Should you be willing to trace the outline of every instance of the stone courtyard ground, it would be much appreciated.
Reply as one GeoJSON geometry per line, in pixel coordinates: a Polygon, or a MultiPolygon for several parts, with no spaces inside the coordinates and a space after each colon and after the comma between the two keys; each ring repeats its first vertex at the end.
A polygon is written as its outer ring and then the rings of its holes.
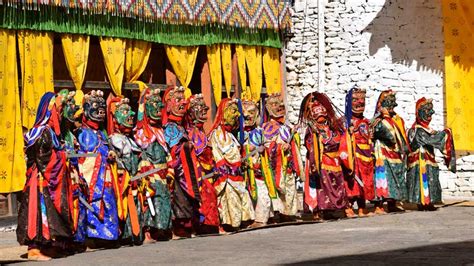
{"type": "MultiPolygon", "coordinates": [[[[124,247],[117,249],[92,251],[48,262],[47,265],[136,265],[155,264],[228,265],[295,264],[390,265],[414,264],[421,265],[474,265],[474,203],[462,203],[447,205],[434,212],[409,211],[402,213],[356,219],[347,219],[320,223],[285,226],[262,229],[223,236],[201,237],[190,239],[171,241],[136,247],[124,247]]],[[[24,263],[23,255],[26,251],[26,247],[19,247],[16,243],[14,232],[0,233],[0,261],[24,263]]]]}

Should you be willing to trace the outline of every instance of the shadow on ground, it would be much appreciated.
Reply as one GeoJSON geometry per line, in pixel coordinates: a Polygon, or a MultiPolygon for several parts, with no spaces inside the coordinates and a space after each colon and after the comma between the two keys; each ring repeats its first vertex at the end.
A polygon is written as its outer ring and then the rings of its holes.
{"type": "Polygon", "coordinates": [[[286,265],[344,265],[474,265],[474,241],[469,241],[465,242],[460,242],[435,245],[430,245],[412,248],[394,250],[372,253],[356,255],[341,256],[312,260],[303,261],[287,264],[286,265]]]}

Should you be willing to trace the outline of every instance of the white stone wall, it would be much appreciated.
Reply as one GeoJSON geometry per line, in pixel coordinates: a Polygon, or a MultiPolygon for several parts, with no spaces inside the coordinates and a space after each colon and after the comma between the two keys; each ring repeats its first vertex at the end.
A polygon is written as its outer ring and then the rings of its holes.
{"type": "MultiPolygon", "coordinates": [[[[318,90],[327,93],[336,105],[343,111],[345,92],[356,84],[368,89],[367,100],[366,117],[372,118],[377,98],[381,91],[390,88],[396,91],[399,106],[395,109],[405,120],[406,126],[410,127],[415,119],[415,101],[422,97],[434,98],[435,112],[431,126],[436,129],[442,129],[445,125],[443,74],[444,74],[444,48],[442,26],[442,13],[440,1],[409,0],[295,0],[292,32],[288,37],[286,49],[288,118],[291,123],[296,123],[301,99],[310,91],[318,90]],[[324,53],[318,53],[318,25],[324,25],[324,53]],[[324,2],[324,21],[318,21],[318,2],[324,2]],[[320,54],[322,57],[323,85],[318,87],[320,54]]],[[[444,197],[474,198],[474,156],[460,156],[457,162],[459,173],[453,174],[446,171],[442,165],[441,179],[444,197]]]]}

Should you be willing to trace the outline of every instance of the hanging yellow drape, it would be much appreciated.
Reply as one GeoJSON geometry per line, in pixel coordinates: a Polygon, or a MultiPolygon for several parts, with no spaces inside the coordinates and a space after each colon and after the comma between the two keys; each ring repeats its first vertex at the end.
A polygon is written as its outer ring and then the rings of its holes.
{"type": "Polygon", "coordinates": [[[222,75],[221,50],[219,44],[212,45],[206,46],[207,52],[207,56],[209,64],[210,75],[214,98],[217,106],[218,106],[221,100],[222,92],[222,75]]]}
{"type": "Polygon", "coordinates": [[[261,93],[262,89],[263,78],[262,67],[262,50],[260,46],[245,46],[247,67],[249,71],[249,78],[250,88],[253,100],[257,102],[260,100],[261,93]]]}
{"type": "Polygon", "coordinates": [[[282,93],[282,88],[280,70],[280,53],[279,49],[270,47],[263,47],[263,66],[266,86],[266,90],[268,94],[278,93],[282,93]]]}
{"type": "Polygon", "coordinates": [[[243,45],[237,45],[235,46],[237,57],[238,70],[239,74],[240,86],[242,89],[240,97],[242,99],[251,99],[251,93],[250,89],[247,85],[247,74],[245,57],[246,57],[245,49],[243,45]]]}
{"type": "Polygon", "coordinates": [[[165,49],[169,60],[178,79],[183,87],[185,87],[185,97],[187,98],[191,96],[191,91],[188,87],[191,81],[198,52],[199,46],[171,46],[165,45],[165,49]]]}
{"type": "Polygon", "coordinates": [[[227,95],[228,98],[230,98],[231,89],[232,83],[232,60],[231,45],[229,44],[220,44],[221,54],[221,62],[224,79],[225,88],[227,95]]]}
{"type": "Polygon", "coordinates": [[[150,56],[152,44],[148,42],[137,40],[127,40],[126,46],[125,65],[125,80],[128,82],[137,84],[139,86],[139,90],[141,91],[146,88],[146,84],[138,80],[141,74],[142,74],[146,67],[150,56]]]}
{"type": "Polygon", "coordinates": [[[145,69],[147,65],[151,51],[151,43],[143,41],[137,40],[127,40],[126,44],[125,67],[125,80],[128,82],[133,82],[137,81],[145,69]]]}
{"type": "Polygon", "coordinates": [[[474,123],[472,123],[472,118],[474,114],[474,97],[472,96],[474,75],[474,63],[471,58],[474,58],[474,50],[470,48],[474,40],[474,27],[471,23],[474,17],[474,1],[448,0],[443,0],[443,20],[445,43],[445,70],[446,106],[447,112],[446,127],[452,128],[455,145],[457,150],[474,151],[474,123]]]}
{"type": "Polygon", "coordinates": [[[261,47],[257,46],[236,45],[236,50],[238,62],[239,74],[242,88],[242,92],[241,99],[251,99],[257,102],[260,98],[262,87],[262,52],[261,47]],[[246,86],[247,80],[247,76],[246,69],[248,69],[249,87],[246,86]]]}
{"type": "Polygon", "coordinates": [[[100,45],[104,59],[104,63],[106,68],[107,75],[111,86],[114,93],[119,96],[123,94],[121,92],[123,80],[124,75],[125,53],[125,49],[126,41],[122,39],[118,38],[104,37],[100,37],[100,45]]]}
{"type": "Polygon", "coordinates": [[[23,30],[18,32],[18,38],[22,77],[22,116],[23,126],[29,129],[33,126],[35,120],[37,107],[42,96],[47,92],[54,91],[53,74],[53,34],[45,32],[23,30]]]}
{"type": "Polygon", "coordinates": [[[10,30],[0,29],[0,42],[2,46],[0,50],[0,80],[0,159],[0,193],[7,193],[16,192],[22,190],[25,183],[26,173],[26,165],[24,157],[24,145],[22,129],[20,99],[19,95],[17,65],[16,50],[16,33],[10,30]]]}
{"type": "Polygon", "coordinates": [[[67,34],[63,34],[61,37],[63,51],[65,58],[66,64],[70,75],[73,81],[76,91],[75,99],[77,103],[81,103],[84,95],[82,91],[82,87],[85,77],[87,66],[89,51],[90,37],[85,35],[67,34]]]}
{"type": "Polygon", "coordinates": [[[214,97],[217,106],[220,103],[222,94],[222,72],[224,75],[224,80],[227,97],[230,97],[232,72],[232,63],[231,48],[230,44],[216,44],[207,46],[207,55],[209,63],[210,74],[214,97]]]}

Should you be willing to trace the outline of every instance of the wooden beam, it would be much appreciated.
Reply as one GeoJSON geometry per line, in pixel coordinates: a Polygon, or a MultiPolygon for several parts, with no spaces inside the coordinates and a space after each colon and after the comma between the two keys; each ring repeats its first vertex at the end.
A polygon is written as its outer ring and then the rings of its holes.
{"type": "MultiPolygon", "coordinates": [[[[109,83],[105,81],[85,81],[83,87],[85,89],[91,89],[110,90],[112,89],[109,83]]],[[[74,83],[70,80],[54,80],[54,87],[58,89],[75,89],[74,83]]],[[[149,88],[154,89],[158,89],[162,91],[166,90],[167,86],[171,86],[168,84],[146,84],[149,88]]],[[[139,89],[138,85],[133,83],[124,83],[123,88],[125,90],[129,90],[134,91],[139,89]]],[[[231,93],[235,92],[235,87],[234,84],[231,88],[231,93]]],[[[266,88],[262,88],[262,94],[266,94],[266,88]]],[[[22,84],[22,80],[19,80],[19,87],[21,88],[22,84]]],[[[223,85],[223,92],[225,92],[225,88],[223,85]]]]}

